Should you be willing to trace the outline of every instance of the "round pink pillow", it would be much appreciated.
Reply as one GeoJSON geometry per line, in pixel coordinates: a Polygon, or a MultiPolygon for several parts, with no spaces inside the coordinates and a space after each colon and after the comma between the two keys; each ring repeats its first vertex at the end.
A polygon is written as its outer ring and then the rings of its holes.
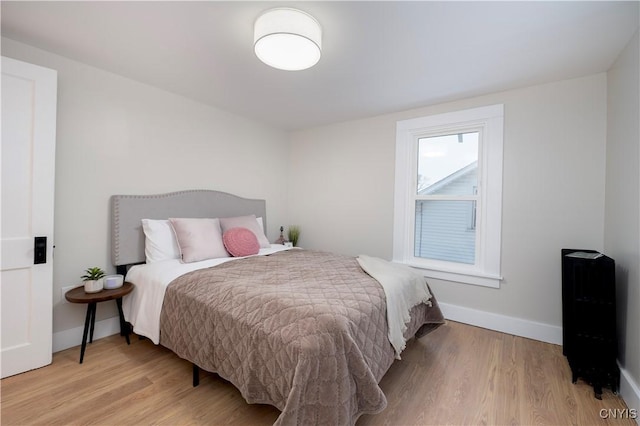
{"type": "Polygon", "coordinates": [[[238,227],[227,230],[223,235],[223,242],[225,247],[230,254],[235,257],[240,257],[258,254],[260,249],[260,245],[256,236],[252,231],[246,228],[238,227]]]}

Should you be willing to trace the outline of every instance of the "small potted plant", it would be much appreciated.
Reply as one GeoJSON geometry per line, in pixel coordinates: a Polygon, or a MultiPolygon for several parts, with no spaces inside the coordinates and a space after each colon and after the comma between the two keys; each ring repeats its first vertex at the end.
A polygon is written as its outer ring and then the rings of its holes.
{"type": "Polygon", "coordinates": [[[86,293],[96,293],[102,291],[103,287],[103,280],[105,273],[101,268],[97,267],[93,267],[87,269],[82,277],[84,284],[84,288],[86,293]]]}
{"type": "Polygon", "coordinates": [[[295,248],[297,245],[300,234],[300,227],[296,225],[293,225],[289,227],[288,232],[288,239],[292,244],[295,248]]]}

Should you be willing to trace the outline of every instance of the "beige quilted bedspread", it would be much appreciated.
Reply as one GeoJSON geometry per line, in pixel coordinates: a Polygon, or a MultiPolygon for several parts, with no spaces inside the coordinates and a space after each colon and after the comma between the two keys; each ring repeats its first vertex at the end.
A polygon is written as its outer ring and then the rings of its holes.
{"type": "MultiPolygon", "coordinates": [[[[379,413],[386,405],[386,397],[377,385],[394,360],[394,351],[388,340],[384,293],[380,285],[360,268],[355,258],[327,253],[296,249],[267,256],[252,257],[189,273],[173,281],[167,288],[161,316],[161,344],[207,371],[215,372],[235,385],[248,403],[267,403],[282,410],[276,425],[351,425],[362,413],[379,413]]],[[[411,322],[405,335],[422,334],[444,322],[437,304],[433,299],[433,307],[419,305],[413,309],[411,322]]]]}

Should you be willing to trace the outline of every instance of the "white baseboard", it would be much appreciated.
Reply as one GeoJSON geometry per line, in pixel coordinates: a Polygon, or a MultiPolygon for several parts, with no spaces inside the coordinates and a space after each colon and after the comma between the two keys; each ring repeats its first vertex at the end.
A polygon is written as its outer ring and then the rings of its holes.
{"type": "MultiPolygon", "coordinates": [[[[53,334],[53,353],[58,352],[72,347],[81,345],[84,328],[84,326],[74,328],[62,331],[53,334]]],[[[120,326],[119,317],[113,317],[104,320],[98,321],[95,324],[93,337],[94,341],[101,338],[107,337],[111,335],[120,333],[120,326]]]]}
{"type": "Polygon", "coordinates": [[[520,318],[507,316],[455,305],[438,302],[445,318],[453,321],[460,322],[505,333],[528,338],[558,345],[562,345],[562,327],[532,321],[520,318]]]}
{"type": "MultiPolygon", "coordinates": [[[[620,388],[619,392],[626,404],[629,409],[635,409],[638,414],[636,415],[640,416],[640,387],[634,380],[629,373],[629,372],[619,365],[620,371],[620,388]]],[[[639,423],[636,417],[636,423],[639,423]]]]}

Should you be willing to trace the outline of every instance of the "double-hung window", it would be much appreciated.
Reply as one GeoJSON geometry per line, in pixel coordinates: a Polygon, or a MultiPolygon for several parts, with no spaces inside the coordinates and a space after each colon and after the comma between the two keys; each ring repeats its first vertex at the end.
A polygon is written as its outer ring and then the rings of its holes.
{"type": "Polygon", "coordinates": [[[394,234],[393,260],[423,269],[425,276],[447,280],[499,288],[500,281],[502,185],[503,105],[489,106],[401,121],[397,123],[394,234]]]}

